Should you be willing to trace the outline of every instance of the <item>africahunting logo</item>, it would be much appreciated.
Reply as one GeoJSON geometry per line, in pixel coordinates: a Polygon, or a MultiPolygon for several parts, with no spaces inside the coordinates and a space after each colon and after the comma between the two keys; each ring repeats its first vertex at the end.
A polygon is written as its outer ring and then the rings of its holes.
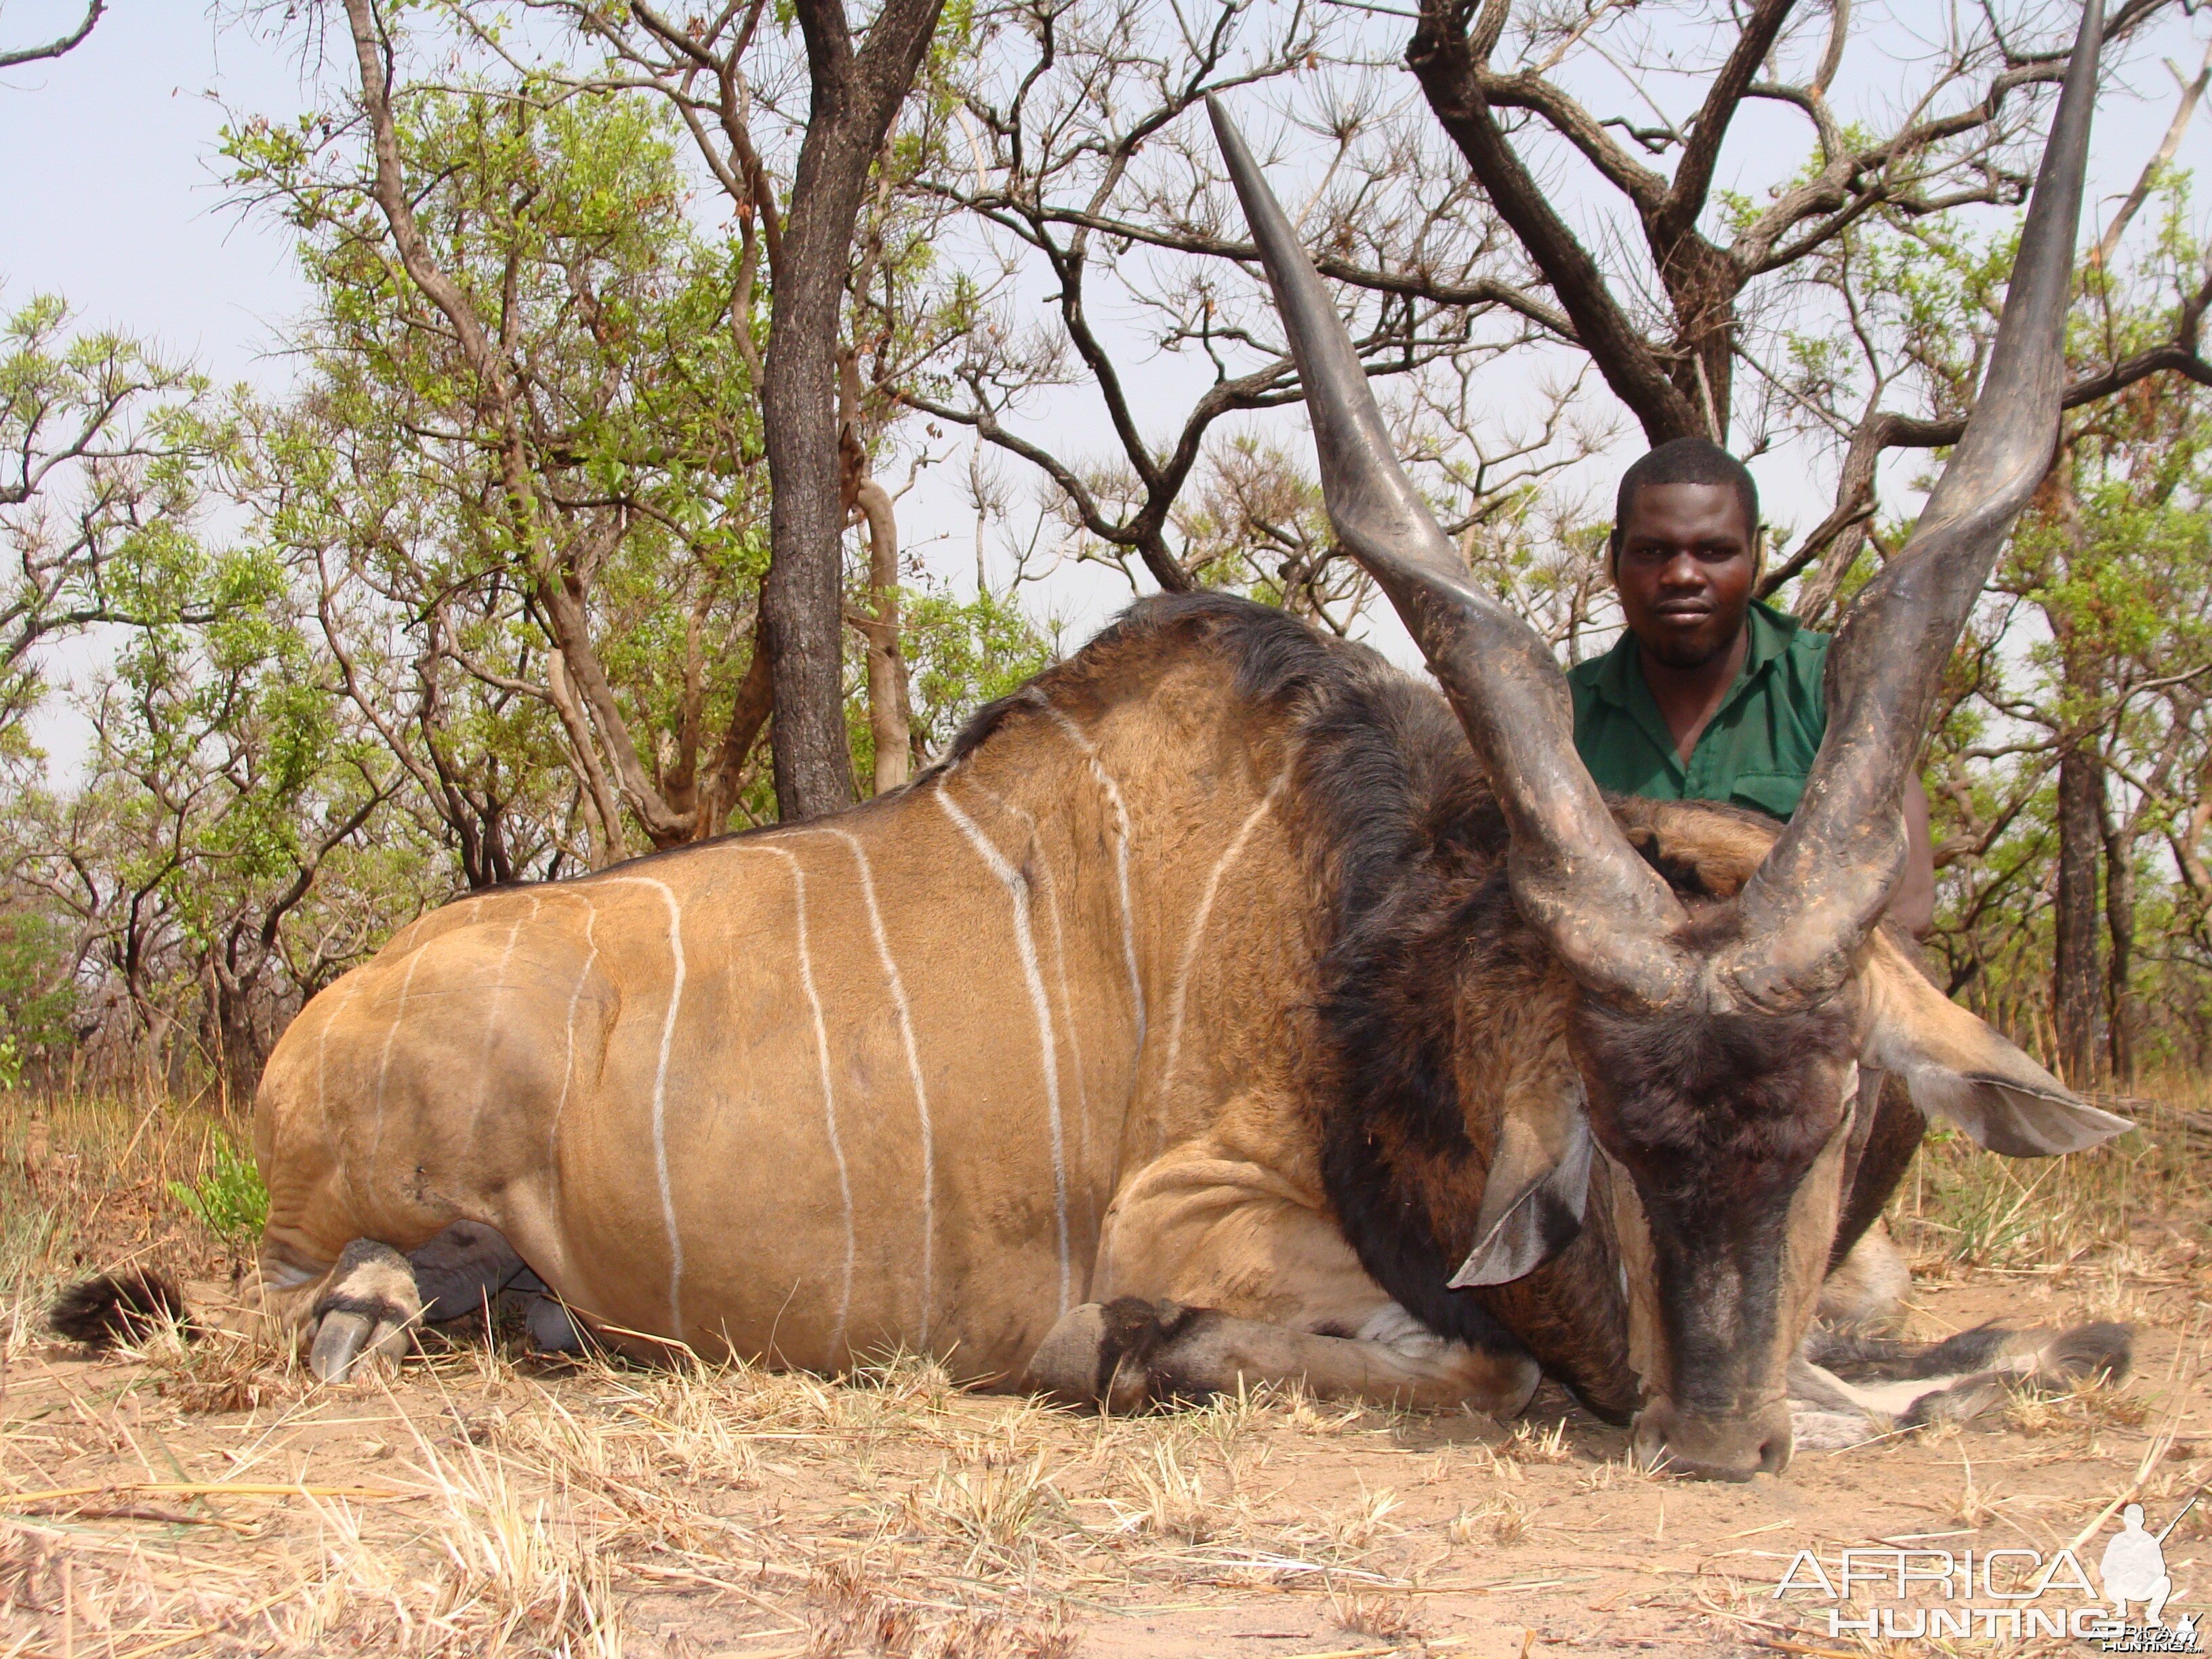
{"type": "Polygon", "coordinates": [[[2148,1530],[2141,1504],[2127,1504],[2099,1560],[2098,1583],[2094,1584],[2073,1547],[2047,1557],[2037,1549],[2009,1547],[1957,1552],[1914,1547],[1912,1539],[1876,1547],[1845,1548],[1832,1565],[1811,1550],[1799,1550],[1777,1583],[1773,1597],[1808,1596],[1826,1601],[1827,1634],[1899,1638],[1949,1637],[2020,1640],[2040,1636],[2081,1640],[2110,1653],[2197,1653],[2203,1650],[2197,1612],[2167,1621],[2163,1615],[2179,1594],[2164,1555],[2165,1540],[2198,1501],[2194,1496],[2160,1531],[2148,1530]]]}

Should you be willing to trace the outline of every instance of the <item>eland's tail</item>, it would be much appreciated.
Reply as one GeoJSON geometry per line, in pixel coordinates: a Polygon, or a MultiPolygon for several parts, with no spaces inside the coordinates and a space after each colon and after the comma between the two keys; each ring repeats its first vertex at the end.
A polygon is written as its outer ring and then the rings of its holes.
{"type": "Polygon", "coordinates": [[[56,1334],[96,1350],[143,1341],[161,1330],[173,1328],[189,1336],[194,1328],[183,1291],[173,1279],[154,1268],[133,1267],[88,1279],[61,1291],[48,1312],[48,1325],[56,1334]]]}

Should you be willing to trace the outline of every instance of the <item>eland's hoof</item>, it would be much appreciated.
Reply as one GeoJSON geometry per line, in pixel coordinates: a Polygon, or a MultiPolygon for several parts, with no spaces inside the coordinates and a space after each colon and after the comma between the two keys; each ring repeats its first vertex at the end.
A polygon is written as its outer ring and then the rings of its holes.
{"type": "Polygon", "coordinates": [[[374,1241],[356,1239],[344,1249],[326,1286],[314,1304],[311,1316],[314,1333],[309,1355],[309,1370],[322,1382],[339,1384],[350,1379],[362,1362],[397,1364],[423,1314],[412,1266],[400,1252],[374,1241]]]}

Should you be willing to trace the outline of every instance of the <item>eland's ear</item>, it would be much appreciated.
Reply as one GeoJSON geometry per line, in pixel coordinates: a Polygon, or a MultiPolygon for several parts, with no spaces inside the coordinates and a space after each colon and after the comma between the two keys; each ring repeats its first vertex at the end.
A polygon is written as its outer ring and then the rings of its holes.
{"type": "Polygon", "coordinates": [[[1867,961],[1871,1017],[1862,1064],[1900,1074],[1922,1113],[1950,1122],[1988,1151],[2014,1158],[2045,1157],[2085,1150],[2134,1127],[2130,1121],[2085,1103],[2034,1060],[1976,1017],[1951,1001],[1888,939],[1876,935],[1867,961]]]}
{"type": "Polygon", "coordinates": [[[1504,1285],[1525,1276],[1564,1249],[1581,1231],[1589,1182],[1592,1144],[1578,1080],[1569,1079],[1564,1087],[1529,1091],[1507,1103],[1489,1168],[1473,1249],[1448,1284],[1452,1288],[1504,1285]]]}

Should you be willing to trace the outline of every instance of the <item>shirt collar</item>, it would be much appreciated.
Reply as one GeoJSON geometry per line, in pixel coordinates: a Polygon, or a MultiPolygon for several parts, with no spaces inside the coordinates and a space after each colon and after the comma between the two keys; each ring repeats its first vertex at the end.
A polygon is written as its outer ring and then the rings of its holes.
{"type": "Polygon", "coordinates": [[[1787,653],[1802,625],[1794,617],[1755,599],[1749,607],[1745,625],[1748,641],[1740,678],[1748,679],[1758,671],[1787,653]]]}

